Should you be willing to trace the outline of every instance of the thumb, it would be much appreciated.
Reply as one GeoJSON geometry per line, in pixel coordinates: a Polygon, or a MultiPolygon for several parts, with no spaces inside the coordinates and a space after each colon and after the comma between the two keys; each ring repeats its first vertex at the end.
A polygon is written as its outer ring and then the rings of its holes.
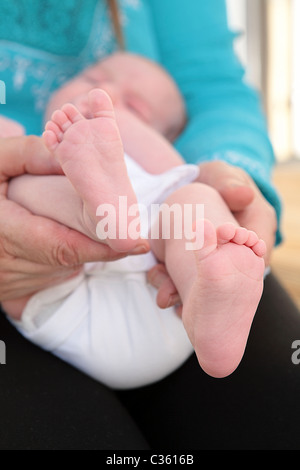
{"type": "Polygon", "coordinates": [[[0,202],[0,220],[6,221],[0,226],[0,253],[36,263],[53,266],[73,266],[80,265],[87,262],[100,261],[108,261],[122,258],[127,254],[116,253],[109,246],[92,240],[80,233],[57,223],[49,219],[33,215],[25,209],[11,201],[4,200],[0,202]]]}
{"type": "Polygon", "coordinates": [[[253,201],[255,194],[254,184],[248,175],[240,168],[235,167],[223,161],[212,161],[200,164],[200,172],[199,181],[212,187],[219,192],[232,212],[239,211],[244,209],[253,201]]]}
{"type": "Polygon", "coordinates": [[[34,136],[23,136],[1,139],[0,173],[0,183],[3,183],[13,177],[21,175],[25,173],[38,174],[61,174],[62,172],[60,166],[46,148],[41,138],[34,136]]]}
{"type": "Polygon", "coordinates": [[[220,190],[220,194],[228,206],[229,209],[233,212],[240,211],[244,209],[253,201],[255,194],[254,190],[252,187],[244,185],[241,183],[231,183],[227,182],[220,190]]]}

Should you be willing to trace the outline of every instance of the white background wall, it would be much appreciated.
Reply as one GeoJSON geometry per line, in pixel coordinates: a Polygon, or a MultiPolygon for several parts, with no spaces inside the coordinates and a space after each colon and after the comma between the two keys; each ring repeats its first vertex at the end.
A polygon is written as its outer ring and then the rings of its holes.
{"type": "Polygon", "coordinates": [[[227,0],[230,27],[244,32],[243,37],[236,43],[236,50],[247,71],[247,80],[261,92],[263,96],[271,136],[277,157],[281,161],[293,158],[300,158],[300,0],[227,0]]]}
{"type": "Polygon", "coordinates": [[[263,0],[226,0],[228,11],[228,18],[230,27],[235,30],[242,31],[244,35],[237,41],[236,50],[242,62],[246,66],[247,78],[252,85],[261,90],[263,86],[262,55],[263,46],[262,45],[262,41],[263,19],[261,15],[261,8],[263,0]]]}

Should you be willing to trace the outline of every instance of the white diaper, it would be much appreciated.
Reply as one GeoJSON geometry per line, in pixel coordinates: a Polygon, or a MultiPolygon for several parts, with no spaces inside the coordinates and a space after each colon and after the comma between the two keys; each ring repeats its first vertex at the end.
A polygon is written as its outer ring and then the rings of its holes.
{"type": "MultiPolygon", "coordinates": [[[[162,379],[181,365],[192,353],[193,349],[182,324],[172,307],[163,311],[156,306],[157,291],[146,282],[146,273],[157,261],[152,253],[138,256],[133,256],[107,263],[90,263],[85,265],[84,272],[75,278],[60,285],[42,291],[31,298],[23,313],[21,321],[14,323],[21,333],[33,342],[110,387],[123,389],[142,386],[162,379]]],[[[151,204],[161,203],[176,189],[193,181],[198,175],[198,167],[191,165],[183,165],[161,175],[150,175],[126,155],[128,173],[139,202],[149,208],[151,204]]],[[[145,220],[141,227],[148,226],[145,220]]]]}

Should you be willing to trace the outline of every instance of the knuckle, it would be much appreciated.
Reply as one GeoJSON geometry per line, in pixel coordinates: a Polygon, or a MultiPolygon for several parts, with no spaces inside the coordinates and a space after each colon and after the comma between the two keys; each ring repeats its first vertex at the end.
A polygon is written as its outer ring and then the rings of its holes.
{"type": "MultiPolygon", "coordinates": [[[[47,250],[43,249],[40,262],[53,266],[67,267],[71,267],[78,264],[78,256],[76,248],[72,240],[71,232],[69,228],[61,226],[59,230],[50,232],[52,235],[47,244],[47,250]]],[[[42,240],[42,246],[45,246],[45,227],[43,222],[35,224],[34,237],[37,240],[42,240]]]]}
{"type": "Polygon", "coordinates": [[[231,173],[234,177],[239,179],[244,183],[249,183],[250,178],[247,172],[242,168],[238,166],[222,161],[220,161],[220,167],[224,172],[231,173]]]}
{"type": "Polygon", "coordinates": [[[236,180],[236,178],[240,179],[242,183],[249,184],[250,178],[250,177],[246,171],[242,168],[238,166],[229,163],[222,160],[216,160],[209,162],[210,170],[215,171],[217,171],[224,174],[228,176],[232,175],[236,180]]]}
{"type": "Polygon", "coordinates": [[[248,185],[251,180],[251,178],[247,172],[243,169],[239,167],[234,167],[235,175],[237,177],[244,183],[248,185]]]}
{"type": "Polygon", "coordinates": [[[232,168],[232,165],[224,161],[220,160],[219,161],[218,163],[220,164],[217,166],[223,170],[227,170],[232,168]]]}
{"type": "Polygon", "coordinates": [[[229,164],[221,160],[216,160],[209,162],[209,165],[211,169],[212,170],[214,171],[217,170],[224,172],[222,171],[227,171],[230,166],[229,164]]]}
{"type": "Polygon", "coordinates": [[[11,291],[13,281],[11,278],[11,273],[9,273],[5,271],[0,271],[0,302],[1,302],[9,298],[11,291]]]}
{"type": "Polygon", "coordinates": [[[2,271],[0,271],[0,296],[1,298],[1,294],[3,290],[3,287],[6,281],[6,276],[4,272],[2,271]]]}
{"type": "Polygon", "coordinates": [[[52,250],[52,258],[57,265],[65,267],[75,266],[79,264],[79,257],[77,252],[73,245],[67,239],[57,241],[52,250]]]}

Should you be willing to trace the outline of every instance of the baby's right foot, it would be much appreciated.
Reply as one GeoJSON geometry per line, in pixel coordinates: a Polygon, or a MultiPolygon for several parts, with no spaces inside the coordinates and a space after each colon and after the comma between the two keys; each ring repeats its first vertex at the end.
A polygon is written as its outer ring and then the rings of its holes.
{"type": "Polygon", "coordinates": [[[124,156],[124,152],[111,101],[109,97],[104,91],[97,89],[89,92],[89,102],[91,119],[86,119],[73,104],[66,104],[59,110],[54,112],[51,120],[47,123],[43,137],[46,145],[54,154],[66,175],[83,201],[83,216],[87,227],[93,239],[106,241],[110,247],[117,251],[130,251],[142,244],[141,238],[134,239],[129,237],[128,230],[130,219],[127,213],[119,215],[119,196],[126,196],[127,208],[137,203],[136,197],[128,177],[124,156]],[[104,209],[100,215],[107,217],[108,226],[101,237],[97,226],[100,220],[97,216],[100,207],[104,209]],[[111,208],[114,221],[108,218],[104,208],[111,208]],[[124,220],[126,227],[119,225],[119,220],[124,220]]]}
{"type": "Polygon", "coordinates": [[[232,373],[242,359],[253,319],[262,294],[263,286],[265,243],[257,237],[255,233],[231,224],[224,224],[216,230],[210,221],[203,220],[204,243],[201,249],[194,250],[197,267],[197,274],[183,303],[183,320],[201,366],[209,375],[216,377],[224,377],[232,373]]]}

